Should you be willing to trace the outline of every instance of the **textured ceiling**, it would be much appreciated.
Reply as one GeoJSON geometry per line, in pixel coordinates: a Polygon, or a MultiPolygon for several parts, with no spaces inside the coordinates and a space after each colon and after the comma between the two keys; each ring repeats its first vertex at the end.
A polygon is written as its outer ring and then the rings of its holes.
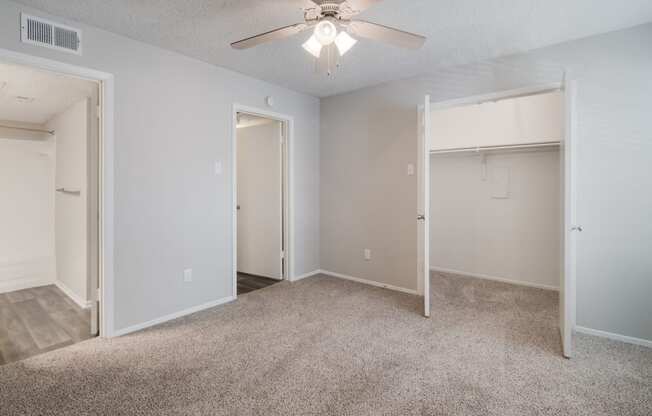
{"type": "Polygon", "coordinates": [[[77,102],[92,95],[93,89],[97,87],[95,83],[53,73],[36,70],[25,67],[4,64],[0,64],[0,120],[43,124],[48,121],[54,116],[64,111],[77,102]],[[16,97],[25,97],[22,100],[16,97]]]}
{"type": "Polygon", "coordinates": [[[393,80],[419,75],[439,67],[462,64],[530,50],[570,40],[621,29],[652,21],[652,0],[385,0],[363,14],[365,19],[426,35],[428,39],[424,49],[410,52],[363,39],[346,57],[334,80],[315,73],[312,58],[299,47],[309,34],[244,51],[231,50],[230,42],[278,27],[302,21],[302,7],[311,4],[308,0],[78,0],[19,0],[19,2],[53,14],[82,22],[181,53],[261,79],[317,96],[327,96],[393,80]]]}

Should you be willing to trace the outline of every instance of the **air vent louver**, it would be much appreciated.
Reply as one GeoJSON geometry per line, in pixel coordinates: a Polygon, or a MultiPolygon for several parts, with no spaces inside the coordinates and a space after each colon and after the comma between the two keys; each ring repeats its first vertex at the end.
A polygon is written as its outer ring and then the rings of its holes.
{"type": "Polygon", "coordinates": [[[21,38],[22,42],[77,54],[81,55],[81,30],[56,23],[40,18],[24,14],[21,14],[21,38]]]}

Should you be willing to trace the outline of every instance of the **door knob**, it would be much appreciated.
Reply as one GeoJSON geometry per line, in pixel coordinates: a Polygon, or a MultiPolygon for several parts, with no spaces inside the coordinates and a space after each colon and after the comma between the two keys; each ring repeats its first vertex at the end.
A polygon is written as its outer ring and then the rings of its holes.
{"type": "Polygon", "coordinates": [[[426,220],[425,219],[425,216],[423,215],[418,215],[417,218],[417,220],[422,221],[426,220]]]}
{"type": "Polygon", "coordinates": [[[237,205],[237,210],[240,210],[240,205],[237,205]]]}

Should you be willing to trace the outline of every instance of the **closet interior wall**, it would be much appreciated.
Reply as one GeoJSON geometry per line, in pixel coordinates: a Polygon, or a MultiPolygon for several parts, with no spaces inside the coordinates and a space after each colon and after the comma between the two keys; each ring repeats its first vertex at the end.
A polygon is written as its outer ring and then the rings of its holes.
{"type": "Polygon", "coordinates": [[[430,253],[431,269],[446,272],[556,290],[559,286],[561,259],[561,187],[559,142],[563,133],[563,96],[560,91],[500,101],[433,111],[432,118],[431,180],[430,253]]]}

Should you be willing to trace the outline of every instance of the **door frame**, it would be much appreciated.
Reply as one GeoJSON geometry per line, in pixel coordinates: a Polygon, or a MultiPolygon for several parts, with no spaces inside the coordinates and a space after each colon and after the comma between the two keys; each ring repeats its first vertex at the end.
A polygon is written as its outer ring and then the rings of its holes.
{"type": "MultiPolygon", "coordinates": [[[[99,336],[105,338],[113,337],[115,332],[114,321],[114,160],[114,132],[115,84],[113,74],[62,62],[0,48],[0,62],[28,67],[78,78],[98,83],[99,94],[98,101],[100,108],[99,132],[97,146],[96,165],[91,168],[97,171],[97,183],[88,183],[89,195],[94,194],[98,195],[97,212],[90,212],[95,209],[89,204],[89,220],[97,217],[98,240],[88,241],[88,252],[97,252],[98,277],[98,291],[91,290],[92,301],[99,302],[99,336]]],[[[86,260],[90,263],[92,255],[86,260]]]]}
{"type": "MultiPolygon", "coordinates": [[[[562,352],[565,357],[570,358],[572,354],[571,338],[576,326],[576,238],[573,231],[578,229],[576,223],[577,189],[576,185],[577,171],[577,140],[576,125],[577,121],[576,102],[576,96],[577,92],[576,83],[566,71],[563,81],[539,84],[535,84],[521,88],[506,90],[436,102],[430,102],[430,112],[462,106],[501,100],[556,91],[560,91],[564,94],[565,134],[560,156],[563,167],[563,173],[562,182],[564,186],[562,213],[562,231],[560,244],[564,247],[560,275],[560,293],[564,295],[563,301],[566,311],[563,323],[560,309],[560,330],[562,337],[562,352]]],[[[419,282],[419,287],[427,287],[425,282],[419,282]]],[[[428,157],[426,162],[429,168],[432,159],[428,157]]],[[[429,273],[425,279],[429,279],[429,273]]],[[[426,203],[430,205],[429,199],[426,203]]]]}
{"type": "Polygon", "coordinates": [[[292,180],[293,176],[291,158],[292,154],[294,131],[294,118],[291,116],[241,104],[234,103],[232,110],[231,164],[232,208],[232,297],[237,300],[237,113],[243,113],[274,120],[282,123],[283,129],[282,164],[282,185],[283,193],[282,197],[283,209],[283,256],[284,264],[282,280],[292,281],[293,271],[292,263],[294,250],[291,232],[294,228],[292,212],[293,204],[292,180]]]}

